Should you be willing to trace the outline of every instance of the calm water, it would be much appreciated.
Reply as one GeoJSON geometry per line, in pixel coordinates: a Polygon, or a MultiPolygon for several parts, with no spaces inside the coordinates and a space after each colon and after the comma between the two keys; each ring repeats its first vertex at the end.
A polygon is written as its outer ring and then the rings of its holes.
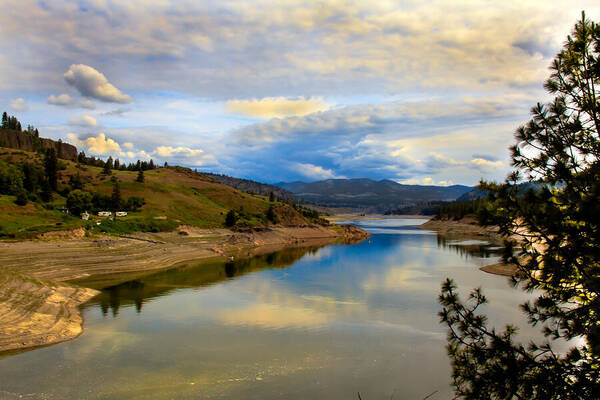
{"type": "Polygon", "coordinates": [[[102,294],[83,308],[85,332],[76,340],[11,356],[0,358],[0,398],[57,399],[356,399],[359,390],[363,399],[421,399],[432,393],[431,399],[448,399],[452,393],[449,384],[450,365],[444,348],[446,331],[438,322],[437,297],[441,281],[446,277],[454,277],[464,293],[471,287],[482,286],[491,303],[487,310],[491,321],[499,325],[509,322],[523,325],[524,320],[515,306],[525,300],[525,294],[508,286],[506,278],[482,273],[477,267],[491,262],[498,249],[479,241],[448,241],[415,226],[423,220],[392,220],[355,222],[374,234],[371,239],[355,245],[332,245],[320,248],[293,249],[237,263],[205,265],[188,265],[105,288],[102,294]]]}

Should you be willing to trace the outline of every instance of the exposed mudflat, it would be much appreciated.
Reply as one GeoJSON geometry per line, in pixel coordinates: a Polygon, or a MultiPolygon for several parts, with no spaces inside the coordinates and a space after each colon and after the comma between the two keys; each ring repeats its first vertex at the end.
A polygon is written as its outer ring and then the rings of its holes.
{"type": "Polygon", "coordinates": [[[82,319],[78,309],[79,305],[89,300],[99,292],[92,289],[71,286],[46,282],[11,271],[7,271],[3,269],[0,273],[0,351],[7,351],[56,343],[77,337],[82,331],[82,319]]]}
{"type": "Polygon", "coordinates": [[[77,307],[99,292],[88,287],[100,287],[129,279],[134,275],[173,267],[185,261],[221,258],[243,258],[278,250],[287,247],[309,246],[332,243],[337,241],[348,242],[360,241],[369,236],[364,230],[351,226],[335,226],[327,227],[312,225],[293,227],[276,226],[268,228],[236,232],[224,229],[208,230],[183,225],[173,232],[152,234],[142,233],[127,237],[103,236],[88,239],[79,235],[69,239],[67,235],[59,235],[51,240],[42,240],[0,243],[0,347],[0,351],[20,349],[50,344],[74,338],[82,332],[82,320],[77,307]],[[87,287],[71,286],[79,282],[87,287]]]}

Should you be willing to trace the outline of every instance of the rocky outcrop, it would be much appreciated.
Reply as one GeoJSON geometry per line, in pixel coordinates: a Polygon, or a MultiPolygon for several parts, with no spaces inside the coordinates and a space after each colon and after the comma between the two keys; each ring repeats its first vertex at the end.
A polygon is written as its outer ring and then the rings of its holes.
{"type": "Polygon", "coordinates": [[[27,133],[13,130],[4,129],[0,129],[0,147],[12,148],[30,152],[42,151],[49,148],[54,148],[59,159],[60,158],[75,161],[77,160],[77,149],[75,146],[65,143],[45,138],[37,138],[27,133]]]}

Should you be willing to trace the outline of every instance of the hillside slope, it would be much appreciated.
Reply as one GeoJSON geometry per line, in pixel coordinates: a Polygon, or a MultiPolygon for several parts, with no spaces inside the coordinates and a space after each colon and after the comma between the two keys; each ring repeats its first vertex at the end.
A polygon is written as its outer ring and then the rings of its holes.
{"type": "Polygon", "coordinates": [[[246,179],[238,178],[220,174],[206,173],[202,173],[218,182],[230,186],[244,192],[252,194],[256,194],[269,197],[271,193],[279,199],[296,204],[299,204],[305,202],[301,198],[295,195],[291,192],[278,186],[267,184],[246,179]]]}
{"type": "MultiPolygon", "coordinates": [[[[240,228],[271,225],[273,220],[283,226],[308,224],[312,222],[286,203],[270,202],[264,197],[251,195],[219,183],[207,176],[182,167],[158,168],[144,172],[144,182],[136,182],[138,172],[113,170],[111,175],[104,174],[102,168],[62,160],[58,173],[58,188],[51,202],[32,201],[20,206],[15,204],[15,196],[0,195],[0,209],[3,215],[0,225],[0,237],[31,237],[43,232],[84,227],[88,230],[113,233],[120,233],[136,231],[158,231],[171,230],[182,224],[205,228],[223,227],[227,212],[234,210],[239,217],[240,228]],[[57,210],[66,206],[66,196],[72,189],[73,179],[81,182],[82,190],[109,197],[113,191],[114,183],[113,179],[118,180],[122,200],[133,196],[145,199],[145,206],[125,217],[110,221],[103,219],[100,225],[95,225],[100,219],[94,216],[88,221],[83,221],[78,217],[57,210]],[[268,208],[272,208],[271,219],[267,218],[268,208]]],[[[36,153],[0,148],[0,159],[8,165],[19,166],[26,162],[42,167],[43,157],[36,153]]]]}

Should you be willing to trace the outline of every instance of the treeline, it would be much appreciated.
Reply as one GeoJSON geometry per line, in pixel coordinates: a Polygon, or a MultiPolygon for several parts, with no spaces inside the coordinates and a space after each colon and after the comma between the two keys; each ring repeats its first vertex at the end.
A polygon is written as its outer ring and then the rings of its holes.
{"type": "Polygon", "coordinates": [[[31,135],[35,137],[39,137],[39,133],[38,129],[31,125],[28,125],[25,131],[23,131],[21,123],[15,116],[9,116],[5,110],[2,115],[2,119],[1,128],[6,129],[29,133],[31,135]]]}
{"type": "Polygon", "coordinates": [[[0,160],[0,194],[16,195],[15,203],[19,205],[25,205],[29,201],[37,201],[48,202],[52,201],[53,193],[57,191],[58,187],[58,170],[66,168],[63,162],[58,160],[54,149],[48,149],[45,153],[42,167],[36,162],[26,162],[16,165],[0,160]]]}
{"type": "MultiPolygon", "coordinates": [[[[110,170],[131,171],[143,171],[155,169],[157,166],[152,159],[148,161],[137,160],[137,162],[123,163],[118,159],[114,159],[110,156],[105,160],[92,156],[88,158],[82,150],[78,155],[77,160],[80,164],[93,166],[102,168],[108,171],[110,170]]],[[[168,166],[166,162],[164,166],[168,166]]]]}
{"type": "Polygon", "coordinates": [[[437,215],[440,207],[450,203],[446,201],[432,201],[429,202],[413,205],[398,208],[385,211],[383,215],[419,215],[430,216],[437,215]]]}
{"type": "Polygon", "coordinates": [[[270,204],[267,210],[263,213],[251,213],[245,210],[243,206],[236,210],[229,210],[225,218],[225,226],[229,227],[233,227],[237,229],[244,228],[248,228],[260,224],[273,223],[271,224],[286,223],[286,218],[285,205],[290,207],[311,222],[317,224],[325,226],[329,225],[328,221],[322,217],[320,212],[311,208],[291,203],[285,200],[277,198],[272,191],[269,197],[270,204]]]}
{"type": "MultiPolygon", "coordinates": [[[[58,159],[55,150],[51,148],[45,150],[41,164],[35,160],[16,164],[0,160],[0,194],[16,196],[15,204],[23,206],[30,201],[40,203],[46,208],[50,209],[54,207],[51,203],[57,193],[68,199],[66,204],[68,211],[78,216],[84,211],[94,212],[104,210],[118,211],[116,210],[134,211],[145,205],[145,200],[141,197],[132,197],[125,199],[121,197],[119,183],[116,177],[112,177],[113,187],[113,194],[109,196],[85,190],[85,183],[83,178],[79,172],[69,176],[68,182],[59,184],[59,171],[67,169],[66,162],[58,159]]],[[[138,175],[137,182],[143,182],[143,171],[139,170],[142,176],[138,175]]]]}
{"type": "Polygon", "coordinates": [[[478,215],[485,209],[487,202],[486,198],[481,197],[476,199],[468,201],[457,201],[444,204],[439,206],[436,215],[437,218],[442,219],[453,219],[458,220],[470,215],[478,215]]]}

